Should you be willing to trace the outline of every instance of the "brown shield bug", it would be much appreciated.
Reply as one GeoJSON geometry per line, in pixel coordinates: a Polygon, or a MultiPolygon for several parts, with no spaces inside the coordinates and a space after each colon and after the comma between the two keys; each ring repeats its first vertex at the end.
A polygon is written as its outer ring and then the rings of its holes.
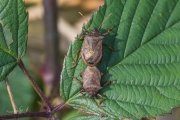
{"type": "MultiPolygon", "coordinates": [[[[96,95],[100,97],[101,99],[99,103],[98,101],[98,105],[100,106],[102,105],[100,105],[103,99],[103,96],[100,94],[98,94],[98,91],[102,88],[100,83],[101,77],[103,74],[98,70],[96,66],[90,67],[91,66],[87,66],[87,67],[83,72],[82,71],[80,75],[82,79],[82,82],[81,82],[75,77],[71,77],[75,79],[81,86],[82,84],[82,91],[81,89],[80,93],[85,92],[89,95],[90,98],[92,98],[96,96],[96,95]]],[[[113,81],[109,81],[102,86],[104,86],[108,85],[108,84],[113,81]]]]}
{"type": "Polygon", "coordinates": [[[98,29],[94,28],[90,33],[86,34],[84,34],[84,41],[82,46],[81,53],[80,53],[82,58],[86,65],[87,64],[89,66],[96,66],[98,64],[102,57],[102,44],[104,43],[102,43],[104,36],[108,34],[109,32],[108,30],[108,32],[101,35],[100,33],[99,35],[98,29]]]}
{"type": "Polygon", "coordinates": [[[95,96],[98,91],[102,88],[100,84],[101,77],[101,73],[100,72],[97,68],[98,67],[90,67],[88,66],[81,74],[81,76],[83,80],[83,88],[86,93],[88,93],[88,94],[91,98],[95,96]]]}
{"type": "MultiPolygon", "coordinates": [[[[116,51],[114,50],[110,47],[107,45],[103,44],[103,42],[102,42],[104,37],[113,29],[113,27],[109,29],[108,30],[106,33],[100,34],[97,28],[95,28],[87,34],[85,33],[81,34],[84,36],[84,41],[82,47],[82,49],[77,52],[80,52],[82,59],[86,65],[87,64],[89,66],[96,66],[100,61],[102,57],[102,45],[108,46],[111,50],[116,51]]],[[[70,68],[74,68],[76,65],[76,64],[78,57],[78,53],[76,53],[76,58],[75,56],[74,65],[70,68]]],[[[81,13],[80,14],[84,17],[81,13]]],[[[106,17],[105,21],[107,19],[106,17]]],[[[100,27],[102,25],[101,23],[100,27]]],[[[108,16],[109,17],[111,14],[108,16]]],[[[86,30],[85,31],[86,33],[86,30]]]]}
{"type": "Polygon", "coordinates": [[[98,68],[94,66],[94,67],[87,66],[87,68],[82,72],[80,76],[81,76],[83,81],[82,83],[77,80],[77,78],[73,77],[71,78],[74,78],[78,83],[82,85],[83,88],[82,89],[80,92],[86,92],[91,98],[95,96],[100,89],[102,88],[100,84],[101,76],[102,75],[98,69],[96,69],[98,68]]]}

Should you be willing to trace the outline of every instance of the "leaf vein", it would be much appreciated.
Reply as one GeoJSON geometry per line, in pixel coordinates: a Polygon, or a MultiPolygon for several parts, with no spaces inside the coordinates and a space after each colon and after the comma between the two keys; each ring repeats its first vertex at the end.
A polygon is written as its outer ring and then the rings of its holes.
{"type": "MultiPolygon", "coordinates": [[[[130,26],[130,28],[132,27],[132,22],[135,16],[135,14],[137,11],[137,10],[140,0],[139,0],[137,4],[136,9],[134,12],[133,17],[132,15],[132,20],[130,26]]],[[[123,58],[125,58],[125,54],[127,49],[127,45],[128,39],[125,44],[125,50],[124,48],[123,58]]],[[[127,37],[128,35],[129,37],[130,31],[132,29],[130,29],[129,29],[127,37]]]]}
{"type": "Polygon", "coordinates": [[[131,102],[119,100],[109,99],[110,100],[117,102],[117,101],[123,103],[123,102],[126,103],[136,105],[134,104],[141,106],[141,107],[145,106],[155,108],[162,109],[160,110],[164,111],[164,109],[156,106],[153,106],[145,104],[140,104],[135,102],[131,102]]]}
{"type": "MultiPolygon", "coordinates": [[[[8,0],[6,5],[5,6],[2,10],[1,13],[3,12],[8,5],[9,4],[9,0],[8,0]]],[[[2,4],[5,2],[3,1],[4,2],[0,4],[2,4]]]]}
{"type": "Polygon", "coordinates": [[[144,30],[142,34],[143,35],[142,38],[140,45],[142,45],[143,40],[145,33],[146,30],[148,25],[149,25],[149,21],[151,18],[154,11],[155,6],[156,7],[158,0],[157,0],[152,11],[150,16],[148,20],[144,30]]]}
{"type": "MultiPolygon", "coordinates": [[[[126,110],[123,106],[118,103],[119,102],[114,100],[120,107],[128,113],[135,117],[137,119],[139,119],[136,115],[131,113],[128,109],[126,110]]],[[[131,103],[130,102],[130,104],[131,104],[131,103]]]]}
{"type": "MultiPolygon", "coordinates": [[[[159,91],[160,94],[167,98],[171,99],[175,101],[180,101],[180,100],[173,98],[172,98],[168,96],[167,96],[160,91],[158,87],[155,88],[159,91]]],[[[176,88],[179,90],[177,87],[176,88]]]]}
{"type": "MultiPolygon", "coordinates": [[[[175,9],[178,4],[176,3],[174,7],[173,6],[173,10],[172,10],[170,15],[169,18],[170,18],[175,9]]],[[[167,27],[167,22],[168,24],[169,20],[168,18],[165,28],[167,27]]]]}

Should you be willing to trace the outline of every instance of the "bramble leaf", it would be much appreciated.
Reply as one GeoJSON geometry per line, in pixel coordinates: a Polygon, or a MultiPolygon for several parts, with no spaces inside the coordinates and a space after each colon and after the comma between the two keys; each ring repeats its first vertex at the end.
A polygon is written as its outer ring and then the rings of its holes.
{"type": "Polygon", "coordinates": [[[69,77],[74,76],[81,80],[82,80],[79,75],[86,67],[79,55],[77,66],[73,69],[70,69],[73,64],[73,60],[77,51],[81,49],[82,41],[77,40],[71,45],[64,63],[64,68],[62,72],[61,87],[60,91],[63,98],[70,105],[76,108],[81,108],[89,112],[97,115],[106,116],[115,119],[127,118],[138,119],[142,117],[155,117],[166,113],[170,113],[172,108],[178,107],[180,104],[180,73],[179,75],[180,67],[180,17],[179,13],[180,9],[180,0],[145,0],[106,0],[104,5],[95,13],[92,16],[89,23],[93,25],[90,29],[88,24],[84,27],[90,31],[94,27],[98,27],[107,16],[112,13],[112,15],[105,21],[100,30],[100,33],[103,33],[114,25],[115,27],[105,38],[103,41],[106,44],[119,51],[115,53],[103,45],[103,57],[98,66],[99,70],[104,73],[101,79],[102,85],[108,81],[113,79],[113,83],[102,88],[98,93],[105,97],[101,105],[102,109],[97,103],[100,99],[94,100],[86,96],[82,96],[79,92],[82,87],[74,80],[69,77]]]}
{"type": "MultiPolygon", "coordinates": [[[[14,99],[17,109],[18,113],[23,113],[27,111],[25,110],[33,111],[35,106],[37,107],[36,100],[37,102],[37,95],[36,95],[34,90],[31,85],[27,79],[28,79],[23,73],[21,69],[18,67],[16,67],[9,75],[8,77],[10,86],[13,94],[14,99]],[[22,82],[22,81],[26,81],[27,82],[22,82]]],[[[2,115],[13,114],[14,112],[12,108],[12,107],[7,90],[6,86],[5,81],[1,81],[3,82],[0,82],[0,93],[1,97],[0,102],[1,109],[0,110],[0,115],[2,115]]],[[[28,66],[30,66],[28,61],[27,58],[22,60],[24,61],[24,62],[27,67],[28,70],[31,71],[28,66]]],[[[22,118],[22,120],[30,120],[30,118],[22,118]]]]}
{"type": "Polygon", "coordinates": [[[0,0],[0,59],[1,57],[0,64],[0,81],[4,80],[7,75],[12,71],[17,64],[19,59],[23,57],[25,55],[26,49],[27,40],[28,24],[28,15],[25,9],[24,4],[22,1],[23,0],[0,0]]]}

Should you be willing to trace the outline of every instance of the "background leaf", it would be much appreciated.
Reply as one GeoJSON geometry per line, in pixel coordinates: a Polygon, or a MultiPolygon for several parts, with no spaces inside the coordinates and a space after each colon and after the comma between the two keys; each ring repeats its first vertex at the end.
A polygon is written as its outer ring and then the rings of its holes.
{"type": "Polygon", "coordinates": [[[24,7],[24,2],[23,4],[22,0],[0,0],[0,56],[1,60],[0,65],[0,81],[5,79],[5,78],[12,70],[17,64],[18,60],[19,59],[25,55],[26,49],[27,40],[28,24],[27,25],[28,19],[28,15],[24,7]]]}
{"type": "Polygon", "coordinates": [[[87,25],[84,27],[90,31],[94,27],[98,27],[107,16],[112,13],[112,15],[105,21],[100,30],[100,34],[106,32],[108,28],[115,27],[106,38],[102,41],[115,49],[119,49],[121,51],[113,52],[103,45],[103,58],[98,67],[100,71],[104,73],[100,82],[103,84],[110,80],[115,81],[111,84],[102,88],[99,92],[105,98],[102,103],[102,108],[99,107],[95,99],[91,99],[86,96],[82,96],[79,92],[82,86],[80,85],[69,77],[74,76],[82,81],[79,75],[86,67],[79,55],[78,64],[75,69],[69,69],[73,64],[73,60],[77,51],[81,49],[82,41],[77,40],[71,45],[67,56],[64,62],[64,68],[62,72],[61,87],[61,95],[68,104],[77,108],[82,108],[91,113],[98,115],[102,115],[117,119],[126,118],[140,119],[142,117],[153,117],[171,112],[171,109],[180,106],[180,74],[177,74],[180,70],[180,18],[179,14],[180,8],[180,0],[148,0],[144,1],[136,0],[106,0],[104,5],[97,12],[93,14],[90,20],[91,28],[87,25]]]}
{"type": "MultiPolygon", "coordinates": [[[[18,67],[16,67],[10,74],[8,77],[10,85],[13,95],[17,109],[19,113],[26,112],[27,107],[29,111],[34,111],[35,105],[37,108],[37,96],[33,88],[27,79],[28,79],[23,73],[21,69],[18,67]],[[25,82],[22,82],[23,81],[25,82]]],[[[1,82],[0,83],[0,96],[1,94],[0,101],[0,115],[2,115],[13,114],[13,110],[12,107],[8,94],[6,87],[5,81],[1,82]]],[[[24,62],[26,66],[30,66],[26,63],[28,63],[27,59],[23,59],[24,62]]],[[[29,120],[32,118],[20,118],[23,120],[29,120]]]]}

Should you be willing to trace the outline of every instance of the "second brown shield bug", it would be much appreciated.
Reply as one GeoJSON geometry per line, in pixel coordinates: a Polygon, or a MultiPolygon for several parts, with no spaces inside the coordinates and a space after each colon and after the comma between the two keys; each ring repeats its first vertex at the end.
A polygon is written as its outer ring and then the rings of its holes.
{"type": "Polygon", "coordinates": [[[88,94],[91,98],[95,96],[98,91],[102,88],[100,82],[101,78],[101,74],[99,70],[98,71],[97,67],[90,67],[88,66],[81,74],[81,76],[83,80],[83,88],[86,93],[88,93],[88,94]]]}
{"type": "MultiPolygon", "coordinates": [[[[100,34],[97,28],[94,28],[93,30],[86,34],[86,29],[85,31],[82,35],[84,36],[84,41],[82,47],[82,49],[78,51],[79,53],[80,52],[82,59],[86,65],[87,64],[89,66],[96,66],[98,64],[102,57],[102,45],[106,45],[104,44],[103,43],[103,39],[113,28],[113,27],[109,29],[108,30],[106,33],[100,34]]],[[[74,66],[73,64],[72,68],[76,66],[76,63],[78,58],[78,54],[77,52],[75,60],[74,61],[74,66]]],[[[112,49],[112,48],[107,45],[105,46],[107,46],[114,51],[116,51],[112,49]]],[[[81,15],[83,16],[82,13],[81,15]]],[[[109,17],[111,14],[108,16],[109,17]]]]}
{"type": "Polygon", "coordinates": [[[82,72],[80,76],[81,76],[83,81],[82,82],[82,83],[74,77],[71,78],[73,78],[80,84],[82,85],[82,90],[79,92],[86,92],[91,98],[95,96],[100,89],[102,88],[100,84],[101,76],[102,75],[98,69],[96,69],[98,68],[94,66],[94,67],[87,66],[87,68],[82,72]]]}
{"type": "MultiPolygon", "coordinates": [[[[103,96],[97,92],[102,88],[102,87],[100,83],[101,77],[103,74],[98,70],[96,66],[92,67],[88,66],[87,67],[83,72],[82,71],[80,75],[82,79],[82,82],[81,82],[75,77],[71,77],[75,80],[81,85],[82,85],[82,90],[80,90],[80,93],[85,92],[89,95],[90,98],[96,97],[96,95],[100,97],[101,99],[98,103],[98,104],[101,108],[101,103],[103,100],[103,96]]],[[[102,86],[105,86],[112,82],[112,80],[111,80],[107,82],[102,86]]]]}

